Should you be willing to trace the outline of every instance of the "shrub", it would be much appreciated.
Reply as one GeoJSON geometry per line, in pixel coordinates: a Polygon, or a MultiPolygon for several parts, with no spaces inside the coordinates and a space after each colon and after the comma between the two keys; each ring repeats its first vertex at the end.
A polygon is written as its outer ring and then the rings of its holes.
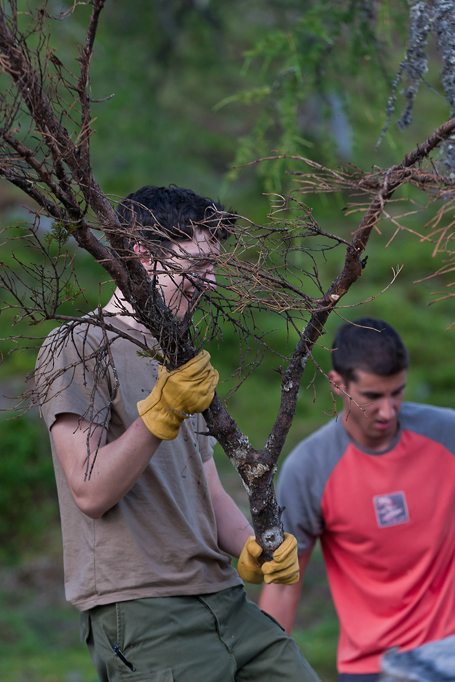
{"type": "Polygon", "coordinates": [[[55,481],[48,437],[44,427],[36,418],[26,416],[0,423],[0,533],[1,541],[0,558],[4,560],[14,560],[27,548],[38,546],[54,520],[58,520],[58,508],[55,481]]]}

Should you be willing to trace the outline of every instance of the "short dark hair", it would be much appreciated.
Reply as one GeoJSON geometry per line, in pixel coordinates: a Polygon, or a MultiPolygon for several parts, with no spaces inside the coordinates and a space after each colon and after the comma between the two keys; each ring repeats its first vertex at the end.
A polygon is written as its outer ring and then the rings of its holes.
{"type": "Polygon", "coordinates": [[[117,213],[122,226],[133,231],[136,239],[142,239],[148,242],[157,242],[157,246],[168,241],[189,239],[193,236],[194,227],[198,226],[208,230],[213,238],[222,241],[228,238],[237,217],[231,212],[225,212],[222,204],[196,194],[191,190],[171,185],[167,187],[145,186],[135,192],[128,195],[117,207],[117,213]]]}
{"type": "Polygon", "coordinates": [[[355,371],[359,369],[365,371],[382,376],[391,376],[407,368],[409,359],[407,350],[399,334],[390,324],[380,319],[365,317],[343,325],[339,328],[332,347],[332,361],[333,367],[342,377],[347,386],[351,380],[356,380],[355,371]]]}

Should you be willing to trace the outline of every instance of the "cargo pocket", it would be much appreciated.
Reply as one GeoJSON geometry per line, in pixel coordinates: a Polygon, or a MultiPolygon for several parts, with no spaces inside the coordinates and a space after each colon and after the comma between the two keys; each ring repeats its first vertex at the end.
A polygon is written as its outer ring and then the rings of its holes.
{"type": "MultiPolygon", "coordinates": [[[[137,672],[137,670],[132,661],[129,660],[116,644],[111,646],[117,657],[124,666],[121,671],[120,676],[121,680],[131,680],[134,682],[173,682],[173,676],[171,668],[166,669],[152,673],[137,672]]],[[[143,670],[148,667],[146,663],[145,665],[141,666],[143,670]]]]}

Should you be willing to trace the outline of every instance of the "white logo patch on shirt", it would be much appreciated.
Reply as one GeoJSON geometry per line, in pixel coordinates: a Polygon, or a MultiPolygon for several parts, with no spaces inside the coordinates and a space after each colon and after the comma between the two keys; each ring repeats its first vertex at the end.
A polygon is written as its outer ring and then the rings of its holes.
{"type": "Polygon", "coordinates": [[[409,522],[409,517],[405,494],[403,491],[400,491],[372,497],[373,501],[377,520],[379,528],[386,527],[409,522]]]}

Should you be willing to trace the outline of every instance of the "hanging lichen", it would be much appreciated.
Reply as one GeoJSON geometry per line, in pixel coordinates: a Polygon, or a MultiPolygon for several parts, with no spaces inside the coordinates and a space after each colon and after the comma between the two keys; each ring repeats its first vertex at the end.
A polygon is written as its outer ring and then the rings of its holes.
{"type": "Polygon", "coordinates": [[[455,117],[455,4],[454,0],[439,0],[434,3],[433,16],[434,33],[436,38],[438,49],[442,56],[443,66],[440,74],[447,101],[449,104],[451,117],[455,117]]]}
{"type": "MultiPolygon", "coordinates": [[[[440,0],[434,4],[434,16],[433,20],[435,37],[437,42],[438,49],[442,56],[443,67],[440,74],[440,78],[445,92],[446,99],[449,105],[451,118],[455,116],[455,2],[452,0],[440,0]]],[[[455,139],[453,136],[441,146],[438,162],[441,170],[452,177],[455,177],[455,139]]]]}
{"type": "Polygon", "coordinates": [[[402,92],[406,100],[406,105],[397,124],[401,130],[412,122],[412,112],[420,83],[423,79],[425,74],[428,70],[428,59],[426,51],[428,41],[428,37],[431,30],[432,20],[430,10],[425,2],[416,2],[411,6],[410,13],[409,36],[409,44],[403,66],[405,72],[410,83],[402,92]]]}
{"type": "MultiPolygon", "coordinates": [[[[406,74],[408,83],[400,93],[405,97],[406,103],[397,124],[401,130],[412,123],[412,114],[420,83],[425,81],[425,75],[428,70],[428,62],[427,49],[430,35],[434,36],[438,50],[441,54],[443,67],[440,73],[440,79],[450,110],[450,115],[455,117],[455,0],[434,0],[428,3],[420,0],[409,0],[410,14],[407,48],[405,58],[400,64],[397,74],[392,83],[392,91],[386,107],[386,120],[376,147],[378,147],[387,131],[396,107],[397,93],[399,85],[406,74]]],[[[455,138],[447,141],[441,148],[439,159],[440,166],[455,178],[455,138]]]]}
{"type": "Polygon", "coordinates": [[[388,129],[392,117],[395,111],[398,87],[405,72],[409,82],[408,86],[400,92],[406,99],[406,105],[397,124],[401,130],[412,122],[412,112],[420,83],[428,69],[428,59],[426,51],[428,40],[432,25],[432,12],[426,2],[411,0],[409,31],[409,42],[405,58],[400,64],[397,74],[392,83],[392,92],[389,98],[386,109],[386,121],[376,147],[378,147],[388,129]]]}

